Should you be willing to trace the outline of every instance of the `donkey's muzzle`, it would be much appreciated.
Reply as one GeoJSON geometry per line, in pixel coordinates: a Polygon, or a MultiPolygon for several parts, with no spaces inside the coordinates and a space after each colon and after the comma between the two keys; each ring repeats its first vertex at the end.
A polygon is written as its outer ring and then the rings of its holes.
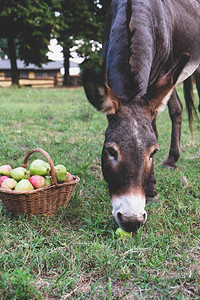
{"type": "Polygon", "coordinates": [[[133,232],[137,230],[140,226],[144,224],[147,218],[147,214],[145,210],[143,213],[144,214],[139,215],[127,216],[123,214],[119,211],[117,213],[115,218],[119,226],[123,228],[125,231],[129,232],[133,232]]]}
{"type": "Polygon", "coordinates": [[[128,232],[132,232],[136,231],[139,227],[145,223],[147,219],[147,214],[145,210],[145,206],[146,200],[145,196],[141,193],[136,195],[137,194],[132,194],[128,193],[130,194],[124,194],[120,196],[114,196],[116,195],[111,196],[112,205],[113,209],[112,213],[116,221],[121,228],[128,232]]]}

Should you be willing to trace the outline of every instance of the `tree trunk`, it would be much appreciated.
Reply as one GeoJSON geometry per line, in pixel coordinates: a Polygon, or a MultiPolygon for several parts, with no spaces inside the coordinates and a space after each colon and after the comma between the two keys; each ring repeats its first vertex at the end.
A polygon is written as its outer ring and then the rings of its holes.
{"type": "Polygon", "coordinates": [[[10,36],[8,38],[8,49],[9,57],[11,65],[11,73],[12,81],[12,85],[18,85],[19,87],[19,72],[17,66],[16,49],[15,44],[14,37],[10,36]]]}
{"type": "Polygon", "coordinates": [[[69,86],[70,84],[70,77],[69,73],[70,63],[69,58],[70,60],[70,52],[68,50],[64,50],[63,52],[64,56],[64,68],[65,72],[64,75],[63,86],[69,86]]]}

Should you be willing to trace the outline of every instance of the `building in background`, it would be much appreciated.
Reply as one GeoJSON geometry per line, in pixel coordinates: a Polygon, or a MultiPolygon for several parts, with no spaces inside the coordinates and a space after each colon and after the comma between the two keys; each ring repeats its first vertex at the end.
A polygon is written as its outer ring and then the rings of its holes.
{"type": "MultiPolygon", "coordinates": [[[[17,60],[17,65],[19,72],[19,78],[20,78],[19,82],[21,86],[40,87],[47,87],[62,86],[63,65],[63,61],[51,61],[46,64],[42,64],[42,66],[38,67],[33,64],[29,64],[27,67],[22,60],[17,60]]],[[[1,59],[0,62],[0,87],[5,87],[11,85],[11,71],[10,60],[6,59],[5,60],[1,59]]],[[[71,79],[72,83],[76,84],[80,76],[80,72],[79,65],[75,62],[70,62],[70,71],[71,79]]]]}

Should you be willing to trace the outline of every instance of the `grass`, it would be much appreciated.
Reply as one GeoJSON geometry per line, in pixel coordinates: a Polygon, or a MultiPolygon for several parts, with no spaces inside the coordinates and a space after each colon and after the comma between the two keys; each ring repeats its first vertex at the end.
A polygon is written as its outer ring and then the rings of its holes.
{"type": "MultiPolygon", "coordinates": [[[[87,102],[82,89],[54,89],[50,90],[25,88],[19,89],[0,89],[0,146],[0,165],[10,163],[13,167],[21,165],[26,154],[32,148],[41,147],[49,153],[55,164],[63,163],[71,173],[78,175],[81,179],[67,208],[59,211],[53,219],[36,217],[27,220],[23,214],[15,218],[0,205],[0,299],[196,299],[200,299],[200,142],[199,125],[197,120],[194,124],[194,135],[193,140],[189,131],[186,113],[184,112],[182,132],[181,154],[176,171],[161,168],[169,150],[171,126],[167,110],[159,115],[158,122],[160,151],[155,157],[155,170],[157,179],[158,201],[147,207],[148,221],[133,237],[125,239],[116,239],[115,232],[117,226],[111,214],[111,205],[106,184],[101,175],[100,157],[107,122],[105,116],[95,111],[87,102]]],[[[183,99],[181,86],[178,92],[183,99]]],[[[38,156],[33,154],[30,160],[38,156]]]]}

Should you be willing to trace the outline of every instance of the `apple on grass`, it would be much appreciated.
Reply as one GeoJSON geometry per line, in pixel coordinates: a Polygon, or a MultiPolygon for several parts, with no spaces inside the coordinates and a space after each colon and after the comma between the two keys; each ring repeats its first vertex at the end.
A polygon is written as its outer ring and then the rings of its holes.
{"type": "Polygon", "coordinates": [[[132,233],[131,232],[127,232],[123,230],[123,229],[119,227],[115,232],[115,233],[118,239],[119,238],[123,238],[121,239],[125,238],[133,236],[132,235],[132,233]]]}

